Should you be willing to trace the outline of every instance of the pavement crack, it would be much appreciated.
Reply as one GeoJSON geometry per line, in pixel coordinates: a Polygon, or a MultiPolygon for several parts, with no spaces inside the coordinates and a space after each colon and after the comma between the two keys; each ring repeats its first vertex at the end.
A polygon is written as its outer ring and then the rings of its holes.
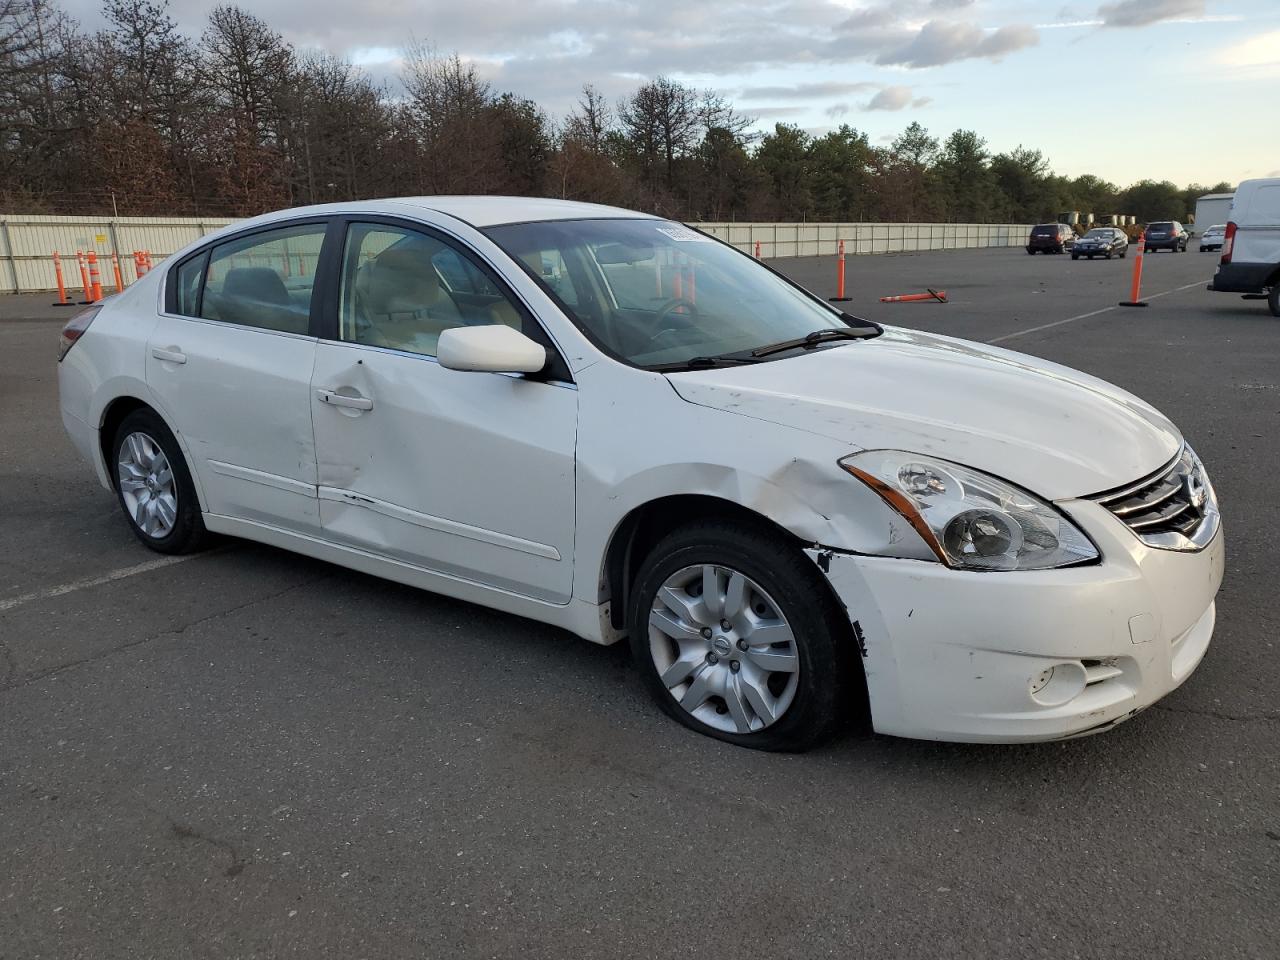
{"type": "Polygon", "coordinates": [[[1259,722],[1275,722],[1280,721],[1280,711],[1266,711],[1255,714],[1235,714],[1217,710],[1209,710],[1193,708],[1180,708],[1156,704],[1155,709],[1170,713],[1203,716],[1230,722],[1244,723],[1259,722]]]}
{"type": "Polygon", "coordinates": [[[181,822],[169,814],[149,804],[145,799],[135,792],[135,796],[147,811],[165,820],[168,824],[172,835],[180,841],[192,840],[212,847],[224,853],[229,859],[230,863],[223,871],[223,876],[234,877],[243,872],[249,861],[240,856],[235,845],[228,841],[211,835],[187,824],[181,822]]]}
{"type": "Polygon", "coordinates": [[[231,615],[259,604],[265,603],[328,578],[326,575],[308,579],[281,589],[270,594],[252,599],[223,610],[212,613],[176,627],[170,627],[151,635],[116,646],[87,657],[72,660],[28,674],[19,680],[9,682],[9,678],[16,672],[16,664],[11,664],[5,682],[0,683],[0,694],[23,687],[63,672],[94,663],[120,653],[164,638],[180,636],[191,629],[231,615]]]}

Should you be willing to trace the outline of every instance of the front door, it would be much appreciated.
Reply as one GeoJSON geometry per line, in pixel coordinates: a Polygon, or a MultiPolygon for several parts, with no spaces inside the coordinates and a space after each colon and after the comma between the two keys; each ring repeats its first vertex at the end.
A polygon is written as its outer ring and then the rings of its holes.
{"type": "Polygon", "coordinates": [[[320,529],[316,490],[316,464],[311,420],[310,383],[317,345],[309,330],[315,269],[327,224],[314,222],[234,237],[181,263],[171,281],[176,287],[148,342],[146,377],[160,407],[185,440],[210,513],[316,534],[320,529]]]}
{"type": "Polygon", "coordinates": [[[436,343],[442,330],[461,325],[507,323],[549,345],[536,322],[491,271],[460,246],[432,232],[391,223],[351,223],[347,226],[337,301],[336,341],[320,340],[316,352],[312,397],[321,518],[327,538],[466,580],[557,603],[567,602],[571,594],[574,534],[577,392],[572,383],[514,375],[452,371],[435,362],[436,343]]]}

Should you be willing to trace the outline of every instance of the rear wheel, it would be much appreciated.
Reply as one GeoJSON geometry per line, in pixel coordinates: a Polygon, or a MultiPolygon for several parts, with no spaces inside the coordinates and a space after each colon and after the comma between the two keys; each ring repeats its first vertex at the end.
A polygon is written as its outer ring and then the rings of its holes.
{"type": "Polygon", "coordinates": [[[739,745],[766,750],[804,750],[831,735],[845,717],[856,666],[847,643],[848,620],[814,565],[792,544],[773,532],[723,521],[710,521],[683,528],[658,542],[641,566],[631,598],[628,620],[633,658],[647,688],[665,712],[695,731],[739,745]]]}
{"type": "Polygon", "coordinates": [[[1268,296],[1268,306],[1273,316],[1280,317],[1280,282],[1278,282],[1270,288],[1268,296]]]}
{"type": "Polygon", "coordinates": [[[199,549],[207,538],[196,493],[180,447],[162,419],[151,409],[139,409],[127,415],[117,428],[113,442],[111,466],[118,500],[134,534],[149,548],[165,554],[187,553],[199,549]]]}
{"type": "Polygon", "coordinates": [[[1071,256],[1072,260],[1078,260],[1079,258],[1079,254],[1073,252],[1071,256]]]}

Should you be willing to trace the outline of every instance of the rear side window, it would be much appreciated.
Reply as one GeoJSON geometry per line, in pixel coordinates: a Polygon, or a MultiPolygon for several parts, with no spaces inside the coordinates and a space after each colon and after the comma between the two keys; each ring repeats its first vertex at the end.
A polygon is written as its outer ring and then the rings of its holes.
{"type": "Polygon", "coordinates": [[[175,311],[182,316],[198,316],[199,302],[202,282],[204,278],[209,256],[207,251],[186,261],[179,266],[175,279],[176,291],[175,311]]]}
{"type": "Polygon", "coordinates": [[[257,233],[228,241],[212,249],[204,275],[203,291],[198,303],[200,317],[239,325],[299,334],[308,334],[316,265],[326,231],[325,223],[301,225],[257,233]]]}

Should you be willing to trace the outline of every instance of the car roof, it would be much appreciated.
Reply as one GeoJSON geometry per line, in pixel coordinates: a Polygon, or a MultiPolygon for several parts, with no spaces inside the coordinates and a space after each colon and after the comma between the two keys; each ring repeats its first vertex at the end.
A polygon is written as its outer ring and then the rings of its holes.
{"type": "Polygon", "coordinates": [[[404,215],[414,208],[442,213],[477,227],[487,227],[501,224],[578,219],[660,219],[641,212],[597,204],[542,197],[487,196],[425,196],[385,198],[325,204],[281,210],[240,222],[237,227],[270,223],[278,219],[341,214],[361,214],[404,215]]]}

